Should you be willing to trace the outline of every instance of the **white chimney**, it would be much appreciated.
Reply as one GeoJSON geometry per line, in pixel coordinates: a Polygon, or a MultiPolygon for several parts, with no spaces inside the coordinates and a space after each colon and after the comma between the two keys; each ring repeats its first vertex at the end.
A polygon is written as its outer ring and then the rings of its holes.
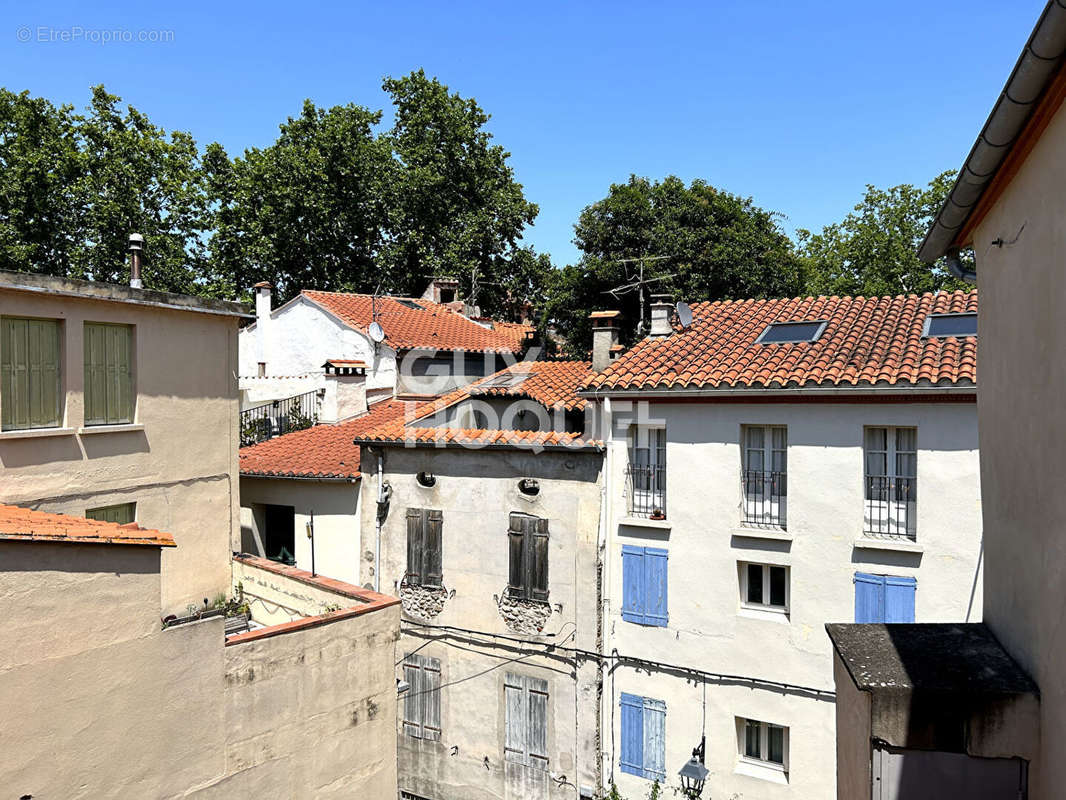
{"type": "Polygon", "coordinates": [[[362,415],[368,411],[366,392],[366,367],[364,362],[353,360],[331,360],[324,363],[325,385],[318,422],[330,424],[362,415]]]}
{"type": "Polygon", "coordinates": [[[128,243],[128,251],[130,255],[131,266],[130,273],[130,287],[138,289],[143,288],[143,283],[141,275],[141,262],[144,240],[143,234],[135,233],[130,233],[128,243]]]}
{"type": "Polygon", "coordinates": [[[654,337],[668,336],[674,332],[670,320],[673,305],[670,301],[670,295],[653,295],[651,299],[650,324],[649,336],[654,337]]]}
{"type": "Polygon", "coordinates": [[[266,377],[268,356],[270,351],[271,333],[271,326],[272,284],[263,280],[253,286],[256,296],[256,330],[258,373],[259,377],[266,377]]]}
{"type": "Polygon", "coordinates": [[[612,359],[615,346],[618,344],[619,330],[617,325],[620,312],[616,311],[595,311],[589,317],[592,322],[592,368],[596,373],[606,369],[612,359]]]}

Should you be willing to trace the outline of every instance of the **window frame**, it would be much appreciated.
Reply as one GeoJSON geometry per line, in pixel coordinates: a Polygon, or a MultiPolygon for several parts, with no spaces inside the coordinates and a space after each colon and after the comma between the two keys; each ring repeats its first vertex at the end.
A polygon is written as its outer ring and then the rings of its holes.
{"type": "Polygon", "coordinates": [[[917,541],[917,495],[919,446],[917,425],[864,425],[862,430],[863,532],[866,536],[917,541]],[[896,482],[905,479],[912,482],[909,492],[913,499],[893,500],[888,493],[896,488],[896,482]],[[870,472],[870,454],[884,454],[884,473],[879,476],[870,472]],[[870,449],[869,444],[869,434],[874,431],[885,431],[885,449],[870,449]],[[899,445],[899,435],[900,431],[913,431],[913,450],[900,450],[899,445]],[[872,480],[876,478],[882,478],[885,482],[886,499],[881,500],[873,496],[872,480]],[[912,458],[914,464],[913,475],[900,475],[899,460],[900,455],[912,458]],[[876,524],[871,511],[877,503],[878,515],[876,524]],[[901,527],[899,522],[901,505],[904,519],[901,527]]]}
{"type": "Polygon", "coordinates": [[[742,525],[764,529],[787,530],[788,466],[788,424],[742,424],[740,434],[741,464],[741,501],[742,525]],[[775,479],[771,477],[771,490],[768,496],[763,488],[762,500],[749,499],[749,472],[761,472],[760,486],[765,487],[766,475],[781,475],[776,502],[772,483],[775,479]],[[754,447],[749,444],[750,433],[757,430],[762,432],[762,447],[754,447]],[[755,470],[750,469],[751,454],[755,451],[759,452],[763,469],[755,470]],[[775,435],[778,431],[782,434],[783,446],[775,445],[775,435]],[[780,470],[773,469],[778,453],[784,468],[780,470]],[[771,469],[765,469],[768,462],[771,469]]]}
{"type": "Polygon", "coordinates": [[[507,592],[511,598],[548,603],[550,594],[550,532],[548,519],[523,512],[511,511],[508,520],[508,577],[507,592]]]}
{"type": "Polygon", "coordinates": [[[791,572],[790,567],[779,564],[771,564],[759,562],[738,561],[738,569],[740,588],[740,607],[745,610],[787,617],[790,615],[791,583],[791,572]],[[760,604],[748,599],[749,581],[749,571],[750,567],[759,567],[762,572],[762,592],[763,600],[760,604]],[[784,605],[771,605],[772,590],[771,581],[772,573],[776,568],[784,571],[784,605]]]}
{"type": "Polygon", "coordinates": [[[136,357],[136,343],[135,328],[134,324],[86,320],[83,324],[83,427],[87,427],[132,424],[136,421],[137,402],[136,357]],[[91,409],[94,399],[90,371],[92,368],[90,354],[93,338],[90,332],[95,329],[108,330],[124,330],[128,336],[127,347],[128,362],[125,376],[117,375],[121,403],[121,391],[124,389],[129,405],[121,409],[113,416],[110,409],[108,372],[110,368],[108,361],[108,339],[104,335],[104,380],[103,417],[92,414],[91,409]]]}
{"type": "Polygon", "coordinates": [[[746,717],[736,717],[737,737],[737,757],[739,762],[761,768],[772,770],[787,776],[789,771],[789,758],[790,730],[787,726],[746,717]],[[782,761],[778,762],[769,759],[769,736],[771,728],[782,731],[782,761]],[[759,736],[759,756],[752,756],[747,754],[747,734],[749,725],[758,726],[759,736]]]}
{"type": "Polygon", "coordinates": [[[403,674],[410,687],[403,697],[401,716],[401,728],[404,734],[411,738],[440,741],[442,732],[440,706],[442,673],[440,659],[417,653],[406,653],[402,663],[403,674]]]}
{"type": "Polygon", "coordinates": [[[429,589],[443,589],[443,510],[414,507],[408,507],[406,514],[406,560],[405,571],[401,583],[408,586],[416,586],[429,589]],[[411,569],[416,561],[419,568],[417,572],[411,569]]]}
{"type": "Polygon", "coordinates": [[[110,522],[117,524],[129,524],[137,522],[137,504],[134,500],[129,502],[121,503],[92,508],[87,508],[84,515],[86,519],[110,522]],[[121,510],[128,510],[132,513],[126,515],[115,513],[121,510]],[[109,518],[112,516],[122,517],[122,520],[109,518]]]}
{"type": "Polygon", "coordinates": [[[630,516],[657,519],[667,518],[667,441],[665,425],[634,424],[627,428],[627,447],[626,484],[628,491],[626,508],[630,516]],[[647,469],[647,488],[638,488],[638,469],[647,469]],[[648,451],[647,464],[640,464],[636,454],[640,451],[648,451]],[[661,518],[655,514],[656,509],[661,512],[661,518]],[[637,446],[644,441],[646,446],[637,446]]]}
{"type": "MultiPolygon", "coordinates": [[[[65,321],[59,318],[4,315],[0,317],[0,432],[43,430],[62,428],[65,420],[66,397],[65,386],[65,321]],[[46,326],[55,332],[55,396],[54,421],[44,421],[34,424],[33,413],[29,406],[33,396],[44,388],[43,382],[36,391],[32,381],[34,368],[29,362],[29,331],[31,325],[46,326]],[[11,421],[10,409],[17,407],[3,390],[3,385],[9,383],[17,395],[16,376],[10,372],[5,375],[2,366],[5,349],[3,345],[9,322],[26,324],[26,385],[23,389],[28,396],[26,422],[11,421]],[[6,424],[2,419],[3,415],[8,417],[6,424]]],[[[43,372],[44,364],[35,368],[38,373],[43,372]]]]}
{"type": "Polygon", "coordinates": [[[809,343],[817,342],[823,334],[828,324],[828,320],[787,320],[771,322],[767,325],[755,340],[755,344],[776,344],[809,343]],[[818,325],[812,336],[800,338],[766,340],[767,335],[774,329],[802,325],[818,325]]]}
{"type": "Polygon", "coordinates": [[[977,311],[971,312],[963,312],[931,313],[926,316],[923,326],[922,339],[937,338],[976,338],[978,334],[977,328],[978,318],[977,311]],[[965,317],[974,319],[974,332],[961,334],[957,333],[953,333],[945,334],[932,332],[933,320],[944,318],[963,318],[965,317]]]}

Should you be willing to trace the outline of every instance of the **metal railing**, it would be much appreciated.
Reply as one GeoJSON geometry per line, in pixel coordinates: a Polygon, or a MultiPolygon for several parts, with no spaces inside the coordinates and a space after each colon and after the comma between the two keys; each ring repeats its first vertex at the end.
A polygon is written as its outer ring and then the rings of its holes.
{"type": "Polygon", "coordinates": [[[879,476],[866,475],[865,480],[865,507],[864,522],[865,534],[890,538],[916,538],[916,479],[911,477],[879,476]]]}
{"type": "Polygon", "coordinates": [[[308,393],[271,401],[240,412],[240,446],[245,447],[290,432],[308,428],[316,424],[318,415],[317,409],[318,393],[313,391],[308,393]]]}
{"type": "Polygon", "coordinates": [[[627,468],[627,477],[629,504],[629,512],[632,516],[665,519],[666,505],[666,476],[665,465],[638,466],[630,464],[627,468]]]}
{"type": "Polygon", "coordinates": [[[742,478],[744,502],[743,511],[743,522],[747,524],[766,525],[780,527],[784,527],[786,523],[787,476],[785,472],[750,470],[743,470],[742,478]]]}

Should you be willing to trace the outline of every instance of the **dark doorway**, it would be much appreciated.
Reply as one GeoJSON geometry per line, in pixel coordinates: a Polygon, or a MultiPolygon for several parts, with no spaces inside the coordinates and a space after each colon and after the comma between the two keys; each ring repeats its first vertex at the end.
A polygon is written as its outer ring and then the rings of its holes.
{"type": "Polygon", "coordinates": [[[276,505],[265,505],[265,527],[264,546],[267,558],[272,560],[291,565],[295,564],[295,507],[276,505]]]}

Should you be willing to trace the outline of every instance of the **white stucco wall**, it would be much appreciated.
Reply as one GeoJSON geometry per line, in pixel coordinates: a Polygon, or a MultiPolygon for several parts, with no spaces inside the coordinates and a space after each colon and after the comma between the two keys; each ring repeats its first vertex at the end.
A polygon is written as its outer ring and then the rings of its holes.
{"type": "Polygon", "coordinates": [[[262,546],[263,505],[268,504],[293,506],[295,510],[295,546],[296,566],[311,572],[311,541],[306,534],[306,525],[314,513],[315,555],[315,573],[360,586],[360,488],[359,481],[324,481],[258,478],[242,476],[240,480],[241,494],[241,550],[264,557],[262,546]]]}
{"type": "MultiPolygon", "coordinates": [[[[625,524],[626,430],[616,430],[608,460],[607,587],[606,650],[717,673],[758,678],[833,691],[831,646],[822,626],[829,621],[854,621],[854,572],[916,577],[916,621],[978,620],[981,607],[979,561],[981,546],[976,415],[973,403],[843,404],[653,404],[650,417],[665,421],[667,434],[667,527],[625,524]],[[918,552],[855,548],[863,528],[863,428],[867,425],[917,426],[918,552]],[[788,426],[788,538],[761,538],[741,527],[741,426],[747,424],[788,426]],[[666,628],[645,627],[621,620],[622,577],[621,548],[625,544],[667,548],[669,622],[666,628]],[[790,615],[761,617],[741,609],[737,563],[742,561],[788,566],[790,570],[790,615]]],[[[824,800],[834,797],[834,704],[831,700],[728,681],[706,684],[708,794],[713,797],[798,798],[824,800]],[[737,716],[790,727],[788,782],[781,783],[737,773],[737,716]]],[[[619,771],[619,694],[627,692],[666,701],[666,782],[677,786],[677,772],[700,740],[703,687],[662,671],[643,672],[619,665],[604,690],[605,767],[626,797],[644,797],[650,782],[619,771]]],[[[616,424],[622,413],[614,402],[616,424]]]]}
{"type": "Polygon", "coordinates": [[[1062,489],[1062,455],[1066,447],[1066,417],[1060,412],[1066,391],[1066,317],[1062,316],[1066,294],[1066,193],[1066,109],[1060,108],[1016,175],[974,233],[980,294],[981,380],[979,398],[981,433],[981,465],[988,558],[984,619],[1011,654],[1036,681],[1041,693],[1041,756],[1033,763],[1030,778],[1031,798],[1057,797],[1066,783],[1066,761],[1061,757],[1066,731],[1066,672],[1062,669],[1066,643],[1066,628],[1062,624],[1066,578],[1066,537],[1062,532],[1066,509],[1066,494],[1062,489]],[[1016,242],[999,248],[991,244],[996,238],[1016,242]]]}

